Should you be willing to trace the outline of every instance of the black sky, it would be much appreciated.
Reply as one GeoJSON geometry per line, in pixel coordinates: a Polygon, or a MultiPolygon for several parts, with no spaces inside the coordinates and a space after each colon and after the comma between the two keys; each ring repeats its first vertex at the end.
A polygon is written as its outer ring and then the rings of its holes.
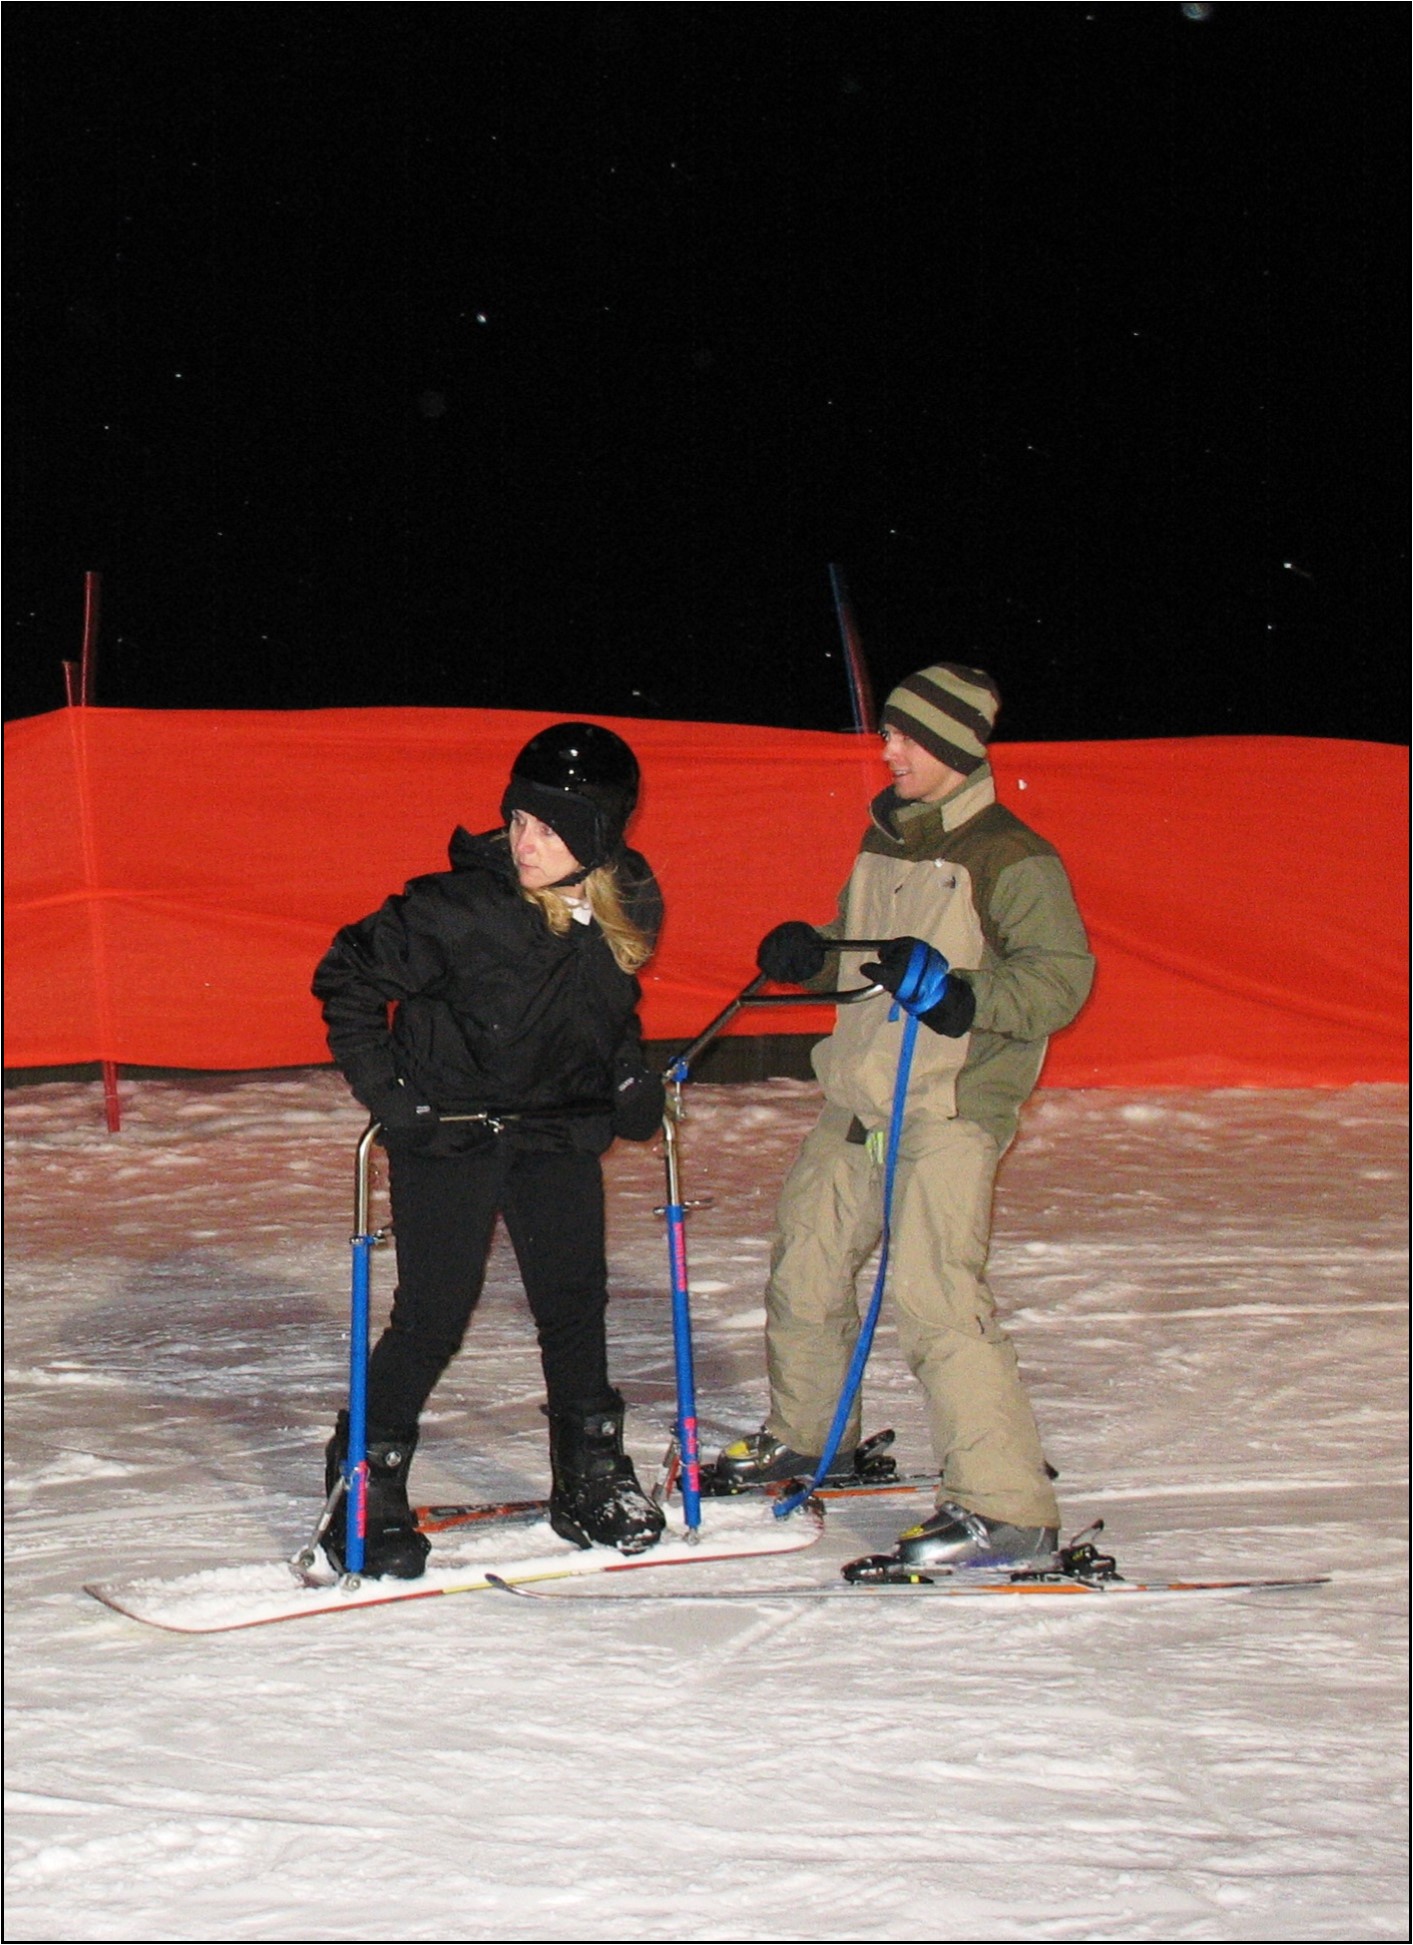
{"type": "Polygon", "coordinates": [[[142,707],[498,706],[844,728],[850,719],[826,569],[847,572],[878,688],[934,658],[983,663],[1002,683],[1005,739],[1261,732],[1406,739],[1405,7],[1367,4],[892,5],[10,5],[11,437],[6,714],[59,706],[62,659],[78,654],[83,571],[105,576],[99,701],[142,707]]]}

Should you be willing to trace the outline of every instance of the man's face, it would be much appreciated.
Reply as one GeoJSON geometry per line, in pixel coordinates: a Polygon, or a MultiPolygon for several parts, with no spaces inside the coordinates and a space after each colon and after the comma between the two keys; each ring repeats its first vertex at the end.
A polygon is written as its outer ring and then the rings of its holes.
{"type": "Polygon", "coordinates": [[[905,801],[935,803],[966,781],[963,774],[951,768],[913,739],[889,725],[884,729],[882,755],[891,775],[896,796],[905,801]]]}

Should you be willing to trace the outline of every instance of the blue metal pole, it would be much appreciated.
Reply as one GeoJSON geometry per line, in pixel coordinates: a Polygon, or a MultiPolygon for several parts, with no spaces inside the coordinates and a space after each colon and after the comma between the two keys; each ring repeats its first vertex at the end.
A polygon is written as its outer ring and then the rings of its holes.
{"type": "Polygon", "coordinates": [[[680,1203],[668,1206],[667,1215],[672,1281],[674,1352],[678,1407],[677,1432],[681,1471],[680,1475],[684,1517],[689,1532],[695,1532],[701,1525],[700,1494],[700,1455],[692,1347],[689,1291],[686,1279],[684,1209],[680,1203]]]}
{"type": "MultiPolygon", "coordinates": [[[[699,1429],[697,1420],[689,1285],[685,1233],[685,1207],[681,1195],[677,1145],[677,1116],[671,1104],[664,1115],[664,1142],[667,1183],[667,1201],[664,1212],[667,1225],[677,1403],[676,1429],[684,1519],[690,1537],[695,1536],[701,1527],[699,1429]]],[[[678,1085],[686,1079],[686,1064],[679,1060],[669,1071],[669,1079],[678,1085]]]]}
{"type": "Polygon", "coordinates": [[[370,1258],[374,1239],[365,1233],[351,1238],[353,1254],[349,1373],[348,1437],[344,1462],[346,1535],[344,1553],[346,1574],[359,1575],[363,1569],[366,1533],[367,1468],[366,1457],[367,1429],[366,1408],[370,1294],[370,1258]]]}
{"type": "Polygon", "coordinates": [[[348,1439],[342,1470],[345,1486],[345,1572],[352,1577],[362,1573],[365,1558],[367,1493],[367,1387],[370,1315],[371,1253],[379,1238],[369,1227],[369,1177],[371,1150],[381,1125],[374,1120],[365,1131],[356,1150],[355,1202],[355,1232],[351,1239],[352,1277],[349,1360],[348,1439]]]}
{"type": "MultiPolygon", "coordinates": [[[[903,1132],[906,1101],[919,1018],[910,1011],[904,1021],[891,1115],[887,1137],[880,1254],[874,1288],[836,1408],[835,1416],[814,1476],[797,1492],[774,1502],[775,1516],[784,1518],[804,1502],[826,1477],[841,1443],[872,1346],[884,1294],[890,1251],[893,1201],[897,1167],[903,1132]]],[[[919,966],[924,946],[914,949],[913,968],[919,966]]],[[[895,1017],[899,1009],[895,1003],[889,1017],[895,1017]]],[[[941,978],[946,979],[945,961],[941,978]]]]}

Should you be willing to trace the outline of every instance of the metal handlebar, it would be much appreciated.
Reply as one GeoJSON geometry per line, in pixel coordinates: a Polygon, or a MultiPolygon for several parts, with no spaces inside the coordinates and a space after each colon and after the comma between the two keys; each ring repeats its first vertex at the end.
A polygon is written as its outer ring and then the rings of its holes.
{"type": "MultiPolygon", "coordinates": [[[[852,989],[832,989],[816,992],[764,993],[759,990],[769,982],[762,972],[745,987],[669,1065],[662,1075],[665,1082],[680,1082],[687,1078],[687,1071],[738,1013],[747,1006],[844,1005],[883,995],[886,989],[876,983],[852,989]]],[[[824,940],[829,951],[878,951],[895,941],[889,940],[846,940],[824,940]]]]}

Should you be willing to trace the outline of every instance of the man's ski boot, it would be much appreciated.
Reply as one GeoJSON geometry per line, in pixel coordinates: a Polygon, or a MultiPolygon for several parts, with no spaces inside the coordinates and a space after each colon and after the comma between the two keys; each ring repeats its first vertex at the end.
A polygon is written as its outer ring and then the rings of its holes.
{"type": "Polygon", "coordinates": [[[1058,1529],[1050,1527],[1022,1527],[987,1518],[953,1502],[943,1502],[928,1519],[901,1534],[895,1557],[906,1568],[964,1568],[984,1567],[1007,1568],[1050,1564],[1058,1546],[1058,1529]]]}
{"type": "MultiPolygon", "coordinates": [[[[366,1447],[367,1467],[363,1577],[413,1579],[422,1576],[431,1544],[415,1527],[407,1496],[407,1472],[418,1441],[418,1431],[401,1432],[369,1426],[366,1447]]],[[[348,1493],[343,1493],[321,1542],[327,1557],[340,1574],[345,1573],[348,1493]]],[[[340,1412],[334,1436],[326,1447],[325,1491],[327,1497],[338,1480],[348,1451],[348,1413],[340,1412]]]]}
{"type": "MultiPolygon", "coordinates": [[[[757,1433],[742,1436],[725,1446],[702,1478],[702,1492],[708,1496],[724,1496],[773,1485],[813,1478],[820,1458],[799,1453],[762,1427],[757,1433]]],[[[836,1487],[882,1484],[896,1477],[896,1462],[886,1454],[896,1435],[889,1430],[875,1434],[857,1447],[848,1457],[838,1457],[821,1485],[836,1487]]]]}
{"type": "Polygon", "coordinates": [[[607,1409],[572,1408],[549,1414],[552,1487],[548,1514],[553,1531],[581,1547],[610,1546],[628,1555],[644,1552],[655,1544],[665,1529],[665,1514],[642,1491],[631,1459],[623,1450],[623,1401],[615,1392],[607,1409]]]}
{"type": "Polygon", "coordinates": [[[844,1564],[842,1578],[852,1584],[932,1586],[935,1578],[924,1567],[935,1566],[944,1577],[958,1569],[993,1569],[1003,1583],[1072,1582],[1092,1589],[1123,1580],[1113,1556],[1100,1553],[1094,1543],[1105,1522],[1098,1520],[1061,1548],[1055,1528],[1017,1528],[986,1519],[948,1502],[927,1521],[903,1534],[894,1553],[864,1556],[844,1564]],[[983,1530],[987,1542],[984,1552],[976,1533],[969,1534],[975,1551],[919,1561],[916,1549],[928,1543],[921,1538],[931,1530],[940,1547],[949,1544],[944,1535],[951,1529],[973,1521],[983,1530]]]}
{"type": "Polygon", "coordinates": [[[737,1493],[770,1484],[806,1479],[812,1476],[818,1467],[819,1455],[809,1456],[799,1453],[762,1427],[758,1432],[740,1437],[724,1446],[711,1469],[710,1485],[704,1477],[703,1489],[718,1494],[737,1493]]]}

